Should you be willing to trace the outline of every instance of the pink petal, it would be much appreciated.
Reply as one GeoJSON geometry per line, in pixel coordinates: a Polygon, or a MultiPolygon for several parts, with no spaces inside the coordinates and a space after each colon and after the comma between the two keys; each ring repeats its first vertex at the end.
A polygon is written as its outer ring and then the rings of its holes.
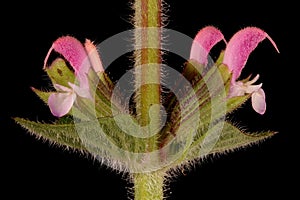
{"type": "Polygon", "coordinates": [[[252,94],[251,98],[252,104],[253,109],[258,113],[262,115],[265,113],[266,109],[265,93],[264,93],[263,89],[259,89],[259,90],[253,93],[252,94]]]}
{"type": "Polygon", "coordinates": [[[69,36],[65,36],[58,38],[52,45],[52,46],[49,50],[44,62],[44,67],[46,66],[47,62],[48,59],[53,49],[64,56],[65,59],[69,62],[76,72],[80,71],[82,67],[86,68],[87,67],[82,65],[88,65],[87,61],[88,59],[87,54],[84,47],[83,46],[80,41],[79,42],[76,38],[69,36]]]}
{"type": "Polygon", "coordinates": [[[56,90],[60,92],[72,92],[72,89],[58,84],[55,84],[53,85],[56,90]]]}
{"type": "Polygon", "coordinates": [[[252,93],[257,92],[260,88],[261,90],[262,84],[263,83],[256,85],[246,85],[245,88],[245,93],[251,94],[252,93]]]}
{"type": "Polygon", "coordinates": [[[241,96],[245,95],[245,92],[244,87],[242,82],[236,82],[232,84],[229,91],[228,98],[239,96],[241,96]]]}
{"type": "Polygon", "coordinates": [[[200,30],[196,36],[193,42],[191,49],[190,55],[190,59],[193,59],[197,61],[202,64],[207,64],[207,57],[210,51],[219,41],[223,40],[225,41],[223,34],[216,28],[212,26],[207,26],[200,30]]]}
{"type": "Polygon", "coordinates": [[[225,50],[223,63],[227,65],[229,69],[233,72],[233,75],[232,80],[234,81],[240,76],[241,72],[244,67],[251,52],[256,48],[258,44],[266,38],[270,40],[272,44],[278,52],[280,52],[279,51],[274,41],[269,37],[267,33],[260,29],[255,27],[247,27],[237,32],[229,41],[225,50]]]}
{"type": "Polygon", "coordinates": [[[76,98],[76,94],[74,93],[55,93],[51,94],[48,100],[48,104],[51,112],[54,116],[59,117],[61,117],[67,114],[71,109],[73,105],[76,98]]]}
{"type": "Polygon", "coordinates": [[[81,83],[80,87],[72,83],[69,83],[70,86],[77,95],[81,97],[91,99],[92,101],[92,97],[90,92],[89,87],[83,87],[81,83]]]}
{"type": "Polygon", "coordinates": [[[87,52],[91,63],[93,68],[97,73],[99,72],[103,72],[104,70],[99,54],[96,47],[91,41],[87,39],[85,43],[85,48],[87,52]]]}

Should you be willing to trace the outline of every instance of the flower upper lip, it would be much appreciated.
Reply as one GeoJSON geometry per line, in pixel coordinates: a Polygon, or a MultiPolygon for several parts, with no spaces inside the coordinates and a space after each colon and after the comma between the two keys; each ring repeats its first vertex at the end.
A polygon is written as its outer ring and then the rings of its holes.
{"type": "Polygon", "coordinates": [[[210,51],[216,44],[222,40],[226,43],[226,41],[221,31],[215,27],[211,26],[207,26],[207,27],[202,28],[197,34],[193,42],[191,49],[190,55],[190,59],[196,60],[197,61],[201,64],[207,65],[207,58],[210,51]]]}
{"type": "Polygon", "coordinates": [[[227,65],[230,71],[232,71],[232,81],[236,81],[239,77],[243,68],[245,67],[247,61],[249,56],[253,50],[257,47],[260,42],[267,38],[271,42],[275,49],[276,49],[278,53],[279,51],[275,43],[272,39],[267,33],[260,29],[255,27],[247,27],[235,33],[228,43],[225,50],[224,55],[223,63],[227,65]]]}

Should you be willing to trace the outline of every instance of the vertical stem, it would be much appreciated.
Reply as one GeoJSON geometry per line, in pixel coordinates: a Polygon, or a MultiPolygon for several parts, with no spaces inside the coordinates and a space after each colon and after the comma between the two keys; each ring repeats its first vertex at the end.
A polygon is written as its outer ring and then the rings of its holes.
{"type": "MultiPolygon", "coordinates": [[[[134,6],[135,12],[134,20],[135,26],[135,54],[136,84],[136,110],[139,121],[142,126],[148,125],[150,121],[149,114],[149,108],[153,105],[160,104],[160,73],[160,65],[162,61],[161,54],[161,30],[160,32],[161,24],[161,0],[135,0],[134,6]]],[[[158,124],[160,119],[159,114],[159,108],[157,105],[152,112],[158,116],[151,120],[156,120],[158,124]]]]}
{"type": "MultiPolygon", "coordinates": [[[[135,16],[134,14],[135,36],[135,50],[134,54],[135,64],[135,73],[136,93],[135,98],[137,118],[141,126],[149,126],[153,128],[159,127],[161,118],[160,113],[160,107],[155,105],[160,105],[161,101],[161,93],[160,82],[162,57],[161,46],[161,32],[162,20],[161,16],[162,0],[135,0],[134,4],[135,16]],[[151,114],[152,118],[150,120],[149,111],[151,106],[151,114]]],[[[134,194],[135,200],[163,200],[163,185],[164,177],[162,172],[151,172],[149,173],[139,173],[133,174],[134,188],[134,194]]],[[[156,137],[150,137],[146,145],[146,151],[151,152],[157,148],[157,141],[156,137]]],[[[140,133],[144,135],[148,133],[140,133]]]]}
{"type": "Polygon", "coordinates": [[[164,177],[162,173],[157,172],[154,172],[150,173],[144,173],[134,174],[134,187],[135,191],[134,198],[136,200],[163,200],[163,185],[164,177]]]}

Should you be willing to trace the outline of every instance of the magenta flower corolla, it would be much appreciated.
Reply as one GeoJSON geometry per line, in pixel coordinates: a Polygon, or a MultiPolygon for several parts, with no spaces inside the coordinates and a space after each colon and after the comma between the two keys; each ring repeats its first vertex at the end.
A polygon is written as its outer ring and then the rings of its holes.
{"type": "MultiPolygon", "coordinates": [[[[260,114],[264,114],[266,110],[265,94],[261,84],[253,85],[259,79],[259,75],[256,75],[252,80],[240,81],[237,79],[240,77],[242,70],[245,66],[247,61],[250,54],[257,46],[261,42],[266,38],[270,40],[270,41],[278,53],[279,51],[275,43],[267,33],[260,29],[255,27],[248,27],[239,31],[231,38],[226,46],[222,63],[226,65],[232,74],[231,84],[229,93],[228,98],[239,96],[242,96],[247,94],[251,94],[251,98],[252,106],[255,111],[260,114]]],[[[191,51],[190,58],[195,60],[201,64],[207,64],[207,58],[208,54],[212,47],[224,38],[221,32],[217,29],[213,27],[209,26],[200,30],[196,36],[193,43],[191,51]]]]}
{"type": "Polygon", "coordinates": [[[52,114],[57,117],[61,117],[67,114],[71,109],[75,101],[77,96],[85,98],[92,99],[92,95],[90,93],[90,89],[88,77],[88,73],[91,68],[97,73],[104,71],[100,58],[95,46],[90,40],[86,40],[84,47],[75,37],[67,36],[63,37],[59,38],[54,42],[47,55],[45,59],[44,66],[45,68],[47,63],[50,53],[54,50],[62,55],[71,65],[75,72],[75,76],[79,84],[72,83],[68,83],[69,87],[64,86],[57,84],[53,84],[57,92],[51,94],[48,100],[48,104],[52,114]]]}
{"type": "Polygon", "coordinates": [[[210,51],[216,44],[222,40],[226,42],[223,35],[220,30],[212,26],[209,26],[202,28],[197,34],[193,42],[191,49],[190,55],[190,59],[195,60],[201,64],[207,65],[207,58],[210,51]]]}

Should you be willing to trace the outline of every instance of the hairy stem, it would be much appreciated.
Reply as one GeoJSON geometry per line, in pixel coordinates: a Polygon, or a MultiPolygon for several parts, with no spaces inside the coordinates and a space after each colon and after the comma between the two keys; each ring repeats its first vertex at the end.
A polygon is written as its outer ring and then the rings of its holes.
{"type": "MultiPolygon", "coordinates": [[[[162,4],[162,0],[135,0],[134,5],[134,9],[135,13],[134,17],[135,33],[134,31],[135,43],[135,50],[134,54],[135,68],[135,79],[136,93],[135,98],[137,119],[141,126],[148,126],[148,132],[159,127],[161,119],[160,112],[160,106],[156,106],[161,104],[161,89],[160,85],[162,56],[161,47],[161,42],[162,10],[161,12],[162,4]],[[150,109],[151,110],[151,118],[149,114],[150,109]]],[[[156,172],[152,172],[150,173],[137,173],[133,175],[134,189],[134,194],[135,200],[163,200],[163,183],[164,177],[162,173],[156,172]]],[[[151,137],[146,145],[146,151],[150,152],[157,149],[157,137],[151,137]]],[[[148,133],[140,133],[144,135],[148,133]]]]}
{"type": "Polygon", "coordinates": [[[134,196],[135,200],[162,200],[163,198],[163,186],[164,178],[163,173],[157,172],[153,172],[151,173],[142,173],[134,174],[133,176],[135,193],[134,196]]]}
{"type": "MultiPolygon", "coordinates": [[[[161,93],[160,82],[160,66],[162,61],[161,44],[161,33],[160,29],[161,25],[161,0],[135,0],[134,6],[135,14],[134,18],[135,30],[135,51],[136,91],[136,95],[135,99],[136,103],[136,111],[139,121],[142,126],[146,126],[150,123],[149,111],[150,107],[156,104],[160,104],[160,97],[161,93]]],[[[158,117],[152,118],[158,122],[150,122],[152,123],[159,123],[160,118],[159,115],[159,107],[157,106],[152,108],[151,112],[158,117]]]]}

